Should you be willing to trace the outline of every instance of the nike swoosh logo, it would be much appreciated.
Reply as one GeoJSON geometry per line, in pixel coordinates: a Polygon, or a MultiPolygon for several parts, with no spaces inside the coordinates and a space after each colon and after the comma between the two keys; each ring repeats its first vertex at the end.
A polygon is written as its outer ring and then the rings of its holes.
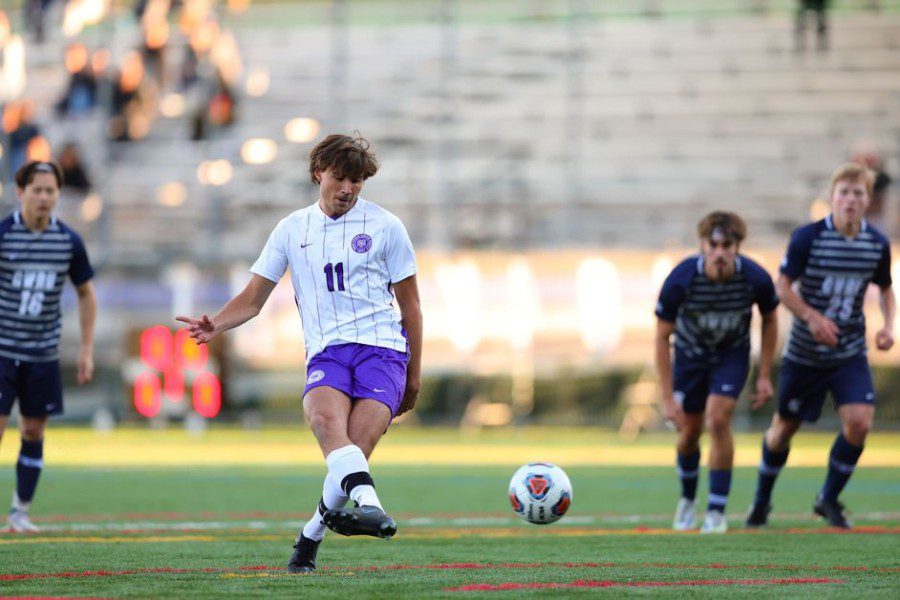
{"type": "Polygon", "coordinates": [[[384,393],[385,391],[386,390],[375,388],[373,388],[373,392],[378,393],[384,393]]]}
{"type": "Polygon", "coordinates": [[[301,249],[305,248],[311,245],[311,243],[306,243],[308,244],[301,244],[301,249]]]}

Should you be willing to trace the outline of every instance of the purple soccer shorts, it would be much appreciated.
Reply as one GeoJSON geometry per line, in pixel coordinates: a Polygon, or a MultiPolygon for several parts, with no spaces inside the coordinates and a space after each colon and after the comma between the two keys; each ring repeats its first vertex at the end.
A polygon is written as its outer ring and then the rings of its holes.
{"type": "Polygon", "coordinates": [[[326,386],[339,390],[354,400],[364,398],[373,399],[384,404],[390,409],[392,417],[396,415],[404,396],[408,354],[391,349],[355,343],[347,343],[328,347],[312,358],[307,366],[307,380],[303,395],[315,387],[326,386]]]}

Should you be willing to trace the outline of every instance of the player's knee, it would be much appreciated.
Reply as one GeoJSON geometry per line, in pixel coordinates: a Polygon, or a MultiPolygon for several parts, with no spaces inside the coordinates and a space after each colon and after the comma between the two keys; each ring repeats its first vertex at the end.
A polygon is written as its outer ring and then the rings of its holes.
{"type": "Polygon", "coordinates": [[[29,442],[38,441],[43,438],[44,429],[43,424],[37,423],[22,423],[20,427],[20,434],[22,439],[29,442]]]}
{"type": "Polygon", "coordinates": [[[867,435],[871,428],[871,419],[863,417],[857,417],[846,420],[843,426],[843,430],[844,436],[851,444],[859,446],[863,444],[867,435]]]}
{"type": "Polygon", "coordinates": [[[706,426],[712,436],[716,436],[729,435],[731,432],[731,422],[730,415],[720,412],[711,412],[706,415],[706,426]]]}
{"type": "Polygon", "coordinates": [[[319,437],[326,435],[333,431],[337,430],[338,426],[337,420],[334,415],[324,412],[316,412],[308,415],[308,419],[310,427],[316,436],[319,437]]]}

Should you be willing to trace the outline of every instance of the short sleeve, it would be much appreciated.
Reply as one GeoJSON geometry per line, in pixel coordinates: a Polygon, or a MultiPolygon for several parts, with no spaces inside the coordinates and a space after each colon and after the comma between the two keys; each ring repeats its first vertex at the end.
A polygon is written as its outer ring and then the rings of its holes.
{"type": "Polygon", "coordinates": [[[281,221],[271,233],[266,244],[257,260],[251,268],[250,271],[276,283],[282,278],[288,266],[287,243],[287,235],[285,221],[281,221]]]}
{"type": "Polygon", "coordinates": [[[685,298],[685,287],[679,280],[677,268],[668,276],[663,284],[655,310],[655,314],[659,319],[670,322],[674,322],[677,317],[678,311],[685,298]]]}
{"type": "Polygon", "coordinates": [[[70,279],[75,286],[80,286],[93,278],[94,272],[87,255],[86,249],[82,240],[77,234],[72,233],[73,247],[73,253],[68,272],[70,279]]]}
{"type": "Polygon", "coordinates": [[[882,256],[876,268],[872,281],[881,288],[886,288],[892,285],[891,264],[891,251],[890,244],[885,240],[882,256]]]}
{"type": "Polygon", "coordinates": [[[385,249],[385,261],[388,269],[388,273],[391,283],[397,283],[413,275],[417,272],[415,253],[407,231],[399,219],[393,219],[385,249]]]}
{"type": "Polygon", "coordinates": [[[767,314],[776,309],[779,303],[772,278],[765,270],[760,267],[754,277],[755,301],[761,314],[767,314]]]}
{"type": "Polygon", "coordinates": [[[780,272],[792,280],[796,280],[803,272],[806,266],[812,241],[812,236],[808,234],[804,227],[795,231],[792,235],[785,255],[780,266],[780,272]]]}

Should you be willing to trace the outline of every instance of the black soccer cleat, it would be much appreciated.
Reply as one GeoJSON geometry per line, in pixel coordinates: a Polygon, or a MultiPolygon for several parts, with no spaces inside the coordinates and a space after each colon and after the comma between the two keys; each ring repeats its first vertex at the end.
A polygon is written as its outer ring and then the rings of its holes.
{"type": "Polygon", "coordinates": [[[814,513],[821,516],[827,521],[830,526],[845,529],[851,529],[851,524],[846,518],[844,514],[845,506],[840,502],[836,500],[827,500],[817,495],[813,508],[814,513]]]}
{"type": "Polygon", "coordinates": [[[397,526],[393,519],[387,515],[384,511],[377,507],[369,505],[364,505],[353,508],[346,508],[330,509],[323,514],[323,522],[331,530],[344,536],[367,535],[385,539],[389,539],[396,534],[397,526]]]}
{"type": "Polygon", "coordinates": [[[761,504],[753,503],[750,508],[745,521],[745,525],[749,528],[758,528],[768,524],[768,517],[772,509],[771,504],[761,504]]]}
{"type": "Polygon", "coordinates": [[[316,556],[321,540],[317,541],[304,537],[301,531],[293,547],[294,551],[286,569],[287,573],[311,573],[315,571],[316,567],[316,556]]]}

